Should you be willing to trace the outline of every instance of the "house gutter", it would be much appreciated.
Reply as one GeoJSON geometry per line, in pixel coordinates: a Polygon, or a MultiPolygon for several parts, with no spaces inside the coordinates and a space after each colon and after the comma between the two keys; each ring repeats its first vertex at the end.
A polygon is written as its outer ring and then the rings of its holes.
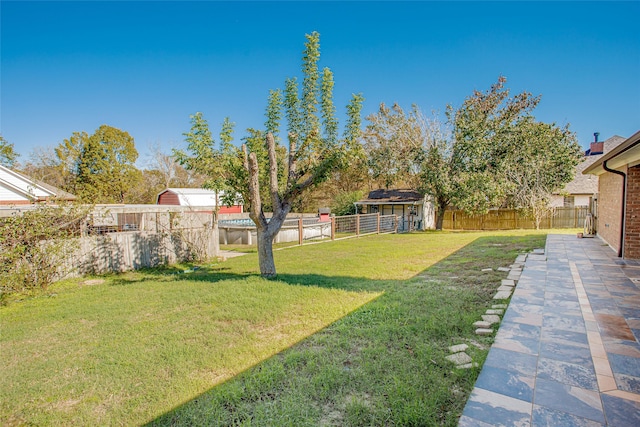
{"type": "Polygon", "coordinates": [[[621,206],[621,217],[620,240],[618,252],[617,257],[623,257],[624,235],[625,226],[626,204],[626,194],[627,176],[624,172],[609,168],[607,164],[609,158],[602,163],[603,170],[622,176],[623,180],[621,206]]]}

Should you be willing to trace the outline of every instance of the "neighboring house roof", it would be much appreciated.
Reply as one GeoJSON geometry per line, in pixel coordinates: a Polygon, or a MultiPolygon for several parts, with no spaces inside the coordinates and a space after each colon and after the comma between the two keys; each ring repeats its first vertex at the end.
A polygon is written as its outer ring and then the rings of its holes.
{"type": "Polygon", "coordinates": [[[46,201],[51,199],[76,200],[75,196],[57,188],[31,178],[27,176],[0,165],[0,202],[4,204],[11,203],[29,203],[46,201]]]}
{"type": "Polygon", "coordinates": [[[578,195],[594,194],[598,192],[598,180],[593,178],[591,175],[584,175],[583,171],[596,162],[609,152],[624,142],[625,138],[616,135],[604,141],[604,147],[603,152],[606,154],[589,155],[585,156],[582,162],[576,166],[576,173],[574,179],[565,185],[563,193],[578,195]]]}
{"type": "MultiPolygon", "coordinates": [[[[216,191],[207,189],[195,188],[168,188],[157,195],[158,204],[162,196],[167,193],[171,193],[177,196],[178,204],[182,206],[216,206],[216,191]]],[[[219,191],[218,194],[218,201],[222,198],[225,192],[219,191]]]]}
{"type": "Polygon", "coordinates": [[[603,165],[606,161],[606,166],[611,169],[617,169],[626,166],[634,166],[640,164],[640,130],[633,135],[611,150],[598,158],[596,162],[593,163],[583,170],[583,174],[591,174],[600,175],[605,172],[603,165]]]}
{"type": "Polygon", "coordinates": [[[395,189],[389,190],[383,189],[379,189],[370,192],[367,198],[356,202],[356,204],[365,205],[397,204],[413,204],[424,201],[424,195],[417,191],[409,189],[395,189]]]}

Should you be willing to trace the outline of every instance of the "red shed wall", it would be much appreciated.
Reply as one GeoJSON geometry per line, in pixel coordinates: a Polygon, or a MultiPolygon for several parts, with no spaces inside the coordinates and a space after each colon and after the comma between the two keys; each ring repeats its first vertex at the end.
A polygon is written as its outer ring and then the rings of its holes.
{"type": "Polygon", "coordinates": [[[158,205],[179,205],[179,199],[177,194],[168,191],[164,191],[166,192],[160,194],[158,198],[158,205]]]}

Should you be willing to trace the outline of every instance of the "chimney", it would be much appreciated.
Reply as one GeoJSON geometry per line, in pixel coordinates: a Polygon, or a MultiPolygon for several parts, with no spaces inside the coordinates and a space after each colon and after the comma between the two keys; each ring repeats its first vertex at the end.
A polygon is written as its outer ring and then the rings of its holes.
{"type": "Polygon", "coordinates": [[[594,141],[590,145],[589,155],[596,155],[603,154],[604,148],[604,142],[599,142],[598,140],[599,136],[599,132],[595,132],[594,135],[594,141]]]}

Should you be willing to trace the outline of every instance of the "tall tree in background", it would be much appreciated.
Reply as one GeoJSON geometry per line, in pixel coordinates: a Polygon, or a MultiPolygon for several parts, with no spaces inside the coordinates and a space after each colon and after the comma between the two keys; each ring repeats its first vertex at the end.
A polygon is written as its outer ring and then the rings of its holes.
{"type": "Polygon", "coordinates": [[[573,179],[575,168],[582,158],[583,154],[575,136],[567,126],[561,128],[553,124],[542,123],[529,119],[521,123],[514,136],[517,142],[517,148],[512,151],[504,171],[508,186],[506,190],[508,206],[524,210],[532,217],[538,230],[544,216],[552,210],[550,203],[552,195],[562,190],[565,185],[573,179]]]}
{"type": "Polygon", "coordinates": [[[487,92],[476,91],[464,101],[460,108],[447,107],[448,123],[443,124],[435,116],[429,120],[415,105],[410,113],[406,113],[398,106],[389,109],[382,105],[378,113],[370,117],[365,136],[372,172],[386,184],[408,184],[430,196],[436,207],[436,228],[441,230],[446,207],[451,205],[471,213],[481,214],[493,207],[510,206],[529,211],[538,222],[545,210],[551,193],[559,190],[572,179],[581,152],[574,135],[567,127],[560,129],[557,125],[537,122],[532,113],[540,98],[524,92],[510,98],[505,78],[501,77],[487,92]]]}
{"type": "Polygon", "coordinates": [[[367,117],[370,122],[364,133],[365,147],[369,156],[370,170],[375,180],[386,188],[399,185],[406,186],[428,195],[436,208],[436,228],[441,230],[445,211],[453,196],[451,182],[455,175],[451,162],[451,149],[452,141],[444,125],[435,114],[430,118],[426,116],[417,105],[413,105],[410,111],[406,112],[396,103],[391,109],[382,103],[378,112],[367,117]]]}
{"type": "Polygon", "coordinates": [[[512,153],[518,149],[519,140],[514,137],[519,134],[518,128],[533,118],[532,112],[539,103],[540,97],[524,92],[510,98],[510,92],[505,86],[506,78],[502,76],[487,92],[476,91],[464,100],[462,106],[456,109],[449,105],[446,112],[453,131],[452,168],[455,172],[452,202],[455,206],[470,213],[485,213],[491,208],[500,207],[504,202],[510,185],[504,172],[513,158],[512,153]]]}
{"type": "MultiPolygon", "coordinates": [[[[266,277],[276,277],[276,270],[272,248],[273,239],[279,231],[294,202],[306,191],[328,179],[334,170],[344,166],[343,157],[344,138],[338,142],[337,131],[338,125],[332,99],[333,75],[328,68],[324,69],[321,76],[318,67],[320,55],[319,33],[315,32],[306,36],[307,40],[303,54],[302,72],[304,77],[300,90],[296,79],[288,79],[285,84],[284,96],[275,98],[282,99],[288,132],[288,146],[286,164],[279,163],[277,138],[281,114],[277,113],[280,103],[274,102],[272,93],[267,112],[267,130],[265,139],[266,163],[260,150],[243,145],[243,164],[248,180],[248,199],[250,203],[250,216],[256,225],[259,262],[261,274],[266,277]],[[274,214],[269,220],[265,214],[261,191],[261,173],[264,169],[268,171],[268,192],[274,214]]],[[[354,96],[351,105],[358,109],[358,99],[354,96]]]]}
{"type": "Polygon", "coordinates": [[[173,156],[179,164],[188,170],[205,177],[201,187],[213,190],[220,195],[220,200],[216,201],[218,209],[223,204],[232,204],[235,200],[236,192],[227,185],[232,172],[229,166],[230,157],[236,148],[232,145],[234,124],[227,118],[223,120],[220,136],[220,147],[216,147],[216,143],[212,135],[207,121],[200,111],[190,116],[191,128],[189,132],[183,134],[187,143],[187,150],[173,149],[173,156]]]}
{"type": "Polygon", "coordinates": [[[0,134],[0,164],[9,168],[14,167],[17,162],[17,158],[19,157],[19,154],[15,152],[13,144],[4,139],[4,137],[0,134]]]}
{"type": "Polygon", "coordinates": [[[68,139],[63,141],[55,150],[60,170],[63,175],[64,184],[63,189],[79,196],[83,201],[95,203],[126,203],[130,194],[131,190],[141,178],[141,172],[134,166],[138,156],[133,137],[127,132],[107,125],[102,125],[90,136],[85,132],[76,132],[68,139]]]}

